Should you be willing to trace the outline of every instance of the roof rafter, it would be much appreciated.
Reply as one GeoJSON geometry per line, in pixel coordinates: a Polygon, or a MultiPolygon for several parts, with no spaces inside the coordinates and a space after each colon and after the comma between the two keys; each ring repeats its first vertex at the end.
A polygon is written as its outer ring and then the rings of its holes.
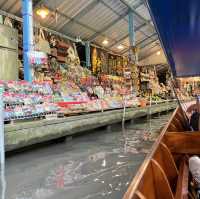
{"type": "MultiPolygon", "coordinates": [[[[127,34],[121,38],[111,45],[108,47],[111,48],[117,44],[121,42],[127,38],[129,37],[129,33],[127,34]]],[[[143,24],[135,28],[135,31],[138,31],[145,26],[147,25],[145,24],[143,24]]]]}
{"type": "Polygon", "coordinates": [[[84,8],[73,17],[71,18],[72,19],[65,22],[61,25],[62,26],[57,29],[59,30],[63,28],[61,27],[67,26],[72,22],[75,20],[77,20],[82,17],[88,12],[98,5],[99,2],[100,4],[100,0],[95,0],[93,1],[84,8]]]}
{"type": "Polygon", "coordinates": [[[135,15],[147,25],[153,29],[154,31],[154,27],[151,23],[151,20],[148,20],[146,19],[137,12],[135,8],[134,8],[125,0],[120,0],[120,2],[122,2],[126,7],[127,5],[127,8],[131,10],[135,15]]]}
{"type": "MultiPolygon", "coordinates": [[[[139,57],[139,61],[141,61],[149,57],[154,54],[159,50],[161,50],[161,48],[159,48],[155,50],[140,58],[139,57]]],[[[156,46],[157,45],[153,46],[156,47],[156,46]]]]}
{"type": "MultiPolygon", "coordinates": [[[[49,7],[45,6],[52,12],[55,12],[59,15],[67,19],[68,20],[72,20],[72,17],[69,16],[57,10],[55,10],[51,7],[47,6],[49,7]]],[[[73,19],[74,22],[79,25],[93,32],[97,32],[97,30],[83,23],[78,21],[79,20],[73,19]]]]}
{"type": "Polygon", "coordinates": [[[119,17],[115,20],[110,23],[104,27],[101,31],[97,32],[89,38],[87,39],[91,41],[92,41],[97,37],[102,34],[108,29],[117,23],[125,17],[127,16],[128,12],[124,13],[123,15],[119,15],[119,17]]]}
{"type": "MultiPolygon", "coordinates": [[[[117,15],[120,16],[120,14],[116,11],[109,5],[103,0],[100,0],[102,4],[108,8],[117,15]]],[[[133,9],[136,9],[145,3],[141,0],[138,4],[133,7],[133,9]]],[[[128,24],[128,20],[126,18],[122,18],[127,22],[128,24]]],[[[146,36],[147,36],[143,31],[139,31],[146,36]]]]}
{"type": "MultiPolygon", "coordinates": [[[[51,12],[55,12],[59,15],[67,19],[68,20],[70,20],[79,25],[95,33],[99,32],[98,31],[92,27],[89,26],[83,23],[76,19],[74,19],[71,17],[57,10],[53,10],[55,9],[49,6],[45,5],[51,12]]],[[[116,40],[110,37],[106,37],[115,42],[116,42],[116,40]]],[[[105,36],[103,33],[100,35],[105,36]]],[[[62,31],[62,29],[58,30],[61,31],[62,31]]],[[[44,1],[46,0],[42,0],[40,1],[44,1]]]]}
{"type": "MultiPolygon", "coordinates": [[[[149,39],[150,39],[158,34],[155,33],[150,36],[137,43],[136,46],[138,46],[142,44],[149,39]]],[[[139,48],[142,49],[151,44],[152,43],[157,42],[155,41],[159,41],[158,38],[157,36],[154,40],[152,40],[143,46],[139,48]]],[[[124,54],[130,50],[128,49],[126,49],[126,50],[121,53],[124,54]]]]}

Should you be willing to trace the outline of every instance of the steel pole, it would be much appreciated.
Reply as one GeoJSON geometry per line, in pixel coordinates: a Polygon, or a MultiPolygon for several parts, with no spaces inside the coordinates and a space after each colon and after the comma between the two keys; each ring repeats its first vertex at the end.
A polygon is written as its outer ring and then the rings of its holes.
{"type": "Polygon", "coordinates": [[[1,177],[1,198],[4,199],[5,199],[6,182],[5,179],[5,151],[4,134],[4,113],[3,115],[4,110],[3,95],[3,90],[4,89],[0,88],[0,167],[1,171],[0,169],[1,177]]]}
{"type": "Polygon", "coordinates": [[[129,52],[129,57],[131,61],[132,62],[137,63],[138,59],[138,57],[136,51],[136,42],[135,27],[134,17],[133,13],[131,9],[129,9],[128,16],[128,22],[129,38],[129,43],[130,47],[129,52]]]}
{"type": "Polygon", "coordinates": [[[30,53],[33,49],[33,11],[32,0],[22,0],[22,6],[23,24],[23,52],[24,70],[24,79],[27,81],[31,82],[32,80],[32,72],[31,65],[29,59],[29,51],[30,53]]]}
{"type": "Polygon", "coordinates": [[[85,44],[85,48],[86,62],[86,67],[89,68],[91,67],[91,63],[90,54],[90,43],[88,40],[85,44]]]}

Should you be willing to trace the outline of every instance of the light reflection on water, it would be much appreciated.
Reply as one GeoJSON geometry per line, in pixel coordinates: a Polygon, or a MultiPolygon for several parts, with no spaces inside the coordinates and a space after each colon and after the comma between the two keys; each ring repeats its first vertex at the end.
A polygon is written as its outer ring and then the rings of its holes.
{"type": "Polygon", "coordinates": [[[163,115],[159,118],[155,118],[151,120],[151,126],[152,130],[151,139],[148,138],[149,122],[145,120],[139,120],[132,124],[127,125],[126,130],[123,135],[120,126],[112,127],[111,133],[105,130],[101,130],[79,137],[74,138],[70,141],[32,150],[7,158],[6,166],[6,173],[7,185],[6,198],[11,199],[84,199],[121,199],[138,168],[141,164],[152,145],[153,141],[158,134],[157,132],[167,121],[170,115],[163,115]]]}

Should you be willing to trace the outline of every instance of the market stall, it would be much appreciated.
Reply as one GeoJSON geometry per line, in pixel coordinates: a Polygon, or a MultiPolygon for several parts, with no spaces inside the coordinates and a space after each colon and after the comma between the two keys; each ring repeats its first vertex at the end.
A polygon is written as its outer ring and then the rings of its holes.
{"type": "MultiPolygon", "coordinates": [[[[166,92],[166,87],[159,84],[155,67],[138,67],[136,64],[129,62],[128,58],[109,53],[105,50],[95,47],[91,47],[91,59],[92,64],[90,68],[83,67],[77,52],[77,45],[73,42],[49,32],[44,29],[36,27],[34,29],[34,51],[29,52],[28,56],[32,69],[32,76],[33,82],[27,82],[23,80],[24,76],[23,59],[22,54],[23,50],[22,39],[22,24],[7,17],[4,18],[2,27],[8,27],[19,34],[15,36],[18,41],[18,61],[19,77],[14,79],[6,79],[1,81],[0,85],[5,91],[3,96],[5,107],[4,121],[31,120],[35,118],[46,118],[50,115],[59,116],[70,116],[75,114],[79,114],[95,112],[102,112],[107,110],[120,109],[124,107],[131,107],[146,106],[150,99],[149,90],[151,90],[151,98],[155,101],[167,100],[160,95],[166,92]]],[[[3,37],[9,39],[5,34],[3,37]]]]}

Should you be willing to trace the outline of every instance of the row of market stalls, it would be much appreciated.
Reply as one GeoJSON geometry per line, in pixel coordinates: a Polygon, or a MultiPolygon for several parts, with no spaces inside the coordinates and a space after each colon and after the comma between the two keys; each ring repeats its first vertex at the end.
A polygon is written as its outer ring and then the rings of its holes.
{"type": "Polygon", "coordinates": [[[2,19],[0,30],[6,34],[1,34],[1,46],[4,46],[5,54],[0,58],[2,59],[0,85],[5,91],[3,96],[5,107],[5,112],[4,117],[5,121],[29,119],[37,117],[45,117],[50,114],[68,116],[75,113],[84,113],[123,108],[124,106],[129,107],[146,106],[151,97],[153,101],[157,102],[169,99],[173,97],[168,81],[169,73],[166,65],[162,71],[162,77],[159,79],[159,65],[140,66],[129,61],[127,57],[109,53],[108,51],[97,47],[91,47],[90,52],[91,66],[86,68],[85,49],[80,41],[76,42],[71,41],[56,35],[41,28],[34,28],[34,47],[36,51],[28,56],[32,65],[32,72],[33,82],[24,81],[22,33],[22,24],[15,20],[1,15],[2,19]],[[12,54],[8,49],[13,48],[12,54]]]}

